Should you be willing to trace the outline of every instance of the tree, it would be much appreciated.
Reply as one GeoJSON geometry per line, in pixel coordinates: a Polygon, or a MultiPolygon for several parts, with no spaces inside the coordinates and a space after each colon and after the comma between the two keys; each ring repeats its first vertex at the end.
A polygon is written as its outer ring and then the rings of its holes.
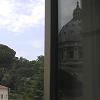
{"type": "Polygon", "coordinates": [[[4,67],[8,67],[13,61],[14,56],[15,57],[16,52],[12,49],[5,45],[2,45],[1,43],[0,48],[0,62],[1,68],[3,66],[4,67]]]}
{"type": "Polygon", "coordinates": [[[44,71],[43,68],[44,70],[44,56],[39,56],[35,65],[35,78],[33,82],[34,86],[34,93],[33,91],[34,95],[33,93],[34,97],[34,100],[43,100],[43,90],[44,86],[43,88],[44,84],[43,86],[44,82],[44,76],[43,78],[44,73],[43,75],[44,71]]]}
{"type": "Polygon", "coordinates": [[[5,45],[1,44],[0,45],[0,83],[6,85],[7,85],[8,81],[9,79],[10,81],[10,74],[9,76],[8,72],[11,67],[12,62],[13,64],[13,60],[15,56],[16,52],[12,49],[5,45]]]}
{"type": "Polygon", "coordinates": [[[1,84],[6,86],[10,88],[11,91],[10,94],[9,94],[12,99],[15,98],[19,100],[43,100],[43,72],[44,60],[44,56],[39,56],[36,60],[30,61],[22,57],[18,58],[19,57],[15,57],[16,52],[12,49],[7,46],[3,45],[0,45],[0,82],[1,84]]]}

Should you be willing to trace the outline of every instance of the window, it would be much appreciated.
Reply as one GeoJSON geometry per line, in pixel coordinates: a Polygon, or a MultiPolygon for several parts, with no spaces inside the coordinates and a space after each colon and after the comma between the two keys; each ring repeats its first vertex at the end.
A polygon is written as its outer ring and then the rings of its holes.
{"type": "Polygon", "coordinates": [[[8,95],[6,95],[5,97],[7,100],[8,96],[8,95]]]}
{"type": "Polygon", "coordinates": [[[1,94],[1,99],[3,99],[3,94],[1,94]]]}
{"type": "Polygon", "coordinates": [[[47,68],[45,72],[45,78],[48,80],[45,80],[45,87],[46,85],[45,92],[45,100],[72,100],[92,100],[96,100],[100,99],[99,92],[100,94],[100,85],[99,87],[100,80],[98,76],[99,76],[100,68],[99,69],[100,61],[99,62],[100,56],[99,55],[100,49],[100,44],[99,46],[100,38],[99,34],[100,32],[100,14],[98,13],[100,9],[99,2],[98,0],[80,0],[82,1],[76,0],[54,0],[56,1],[51,0],[47,0],[46,3],[46,26],[46,58],[45,60],[47,68]],[[68,39],[67,42],[74,41],[72,42],[77,42],[76,45],[69,44],[71,48],[72,46],[80,48],[79,49],[78,54],[81,55],[82,60],[76,60],[78,61],[73,60],[70,62],[57,65],[59,63],[57,59],[58,59],[57,52],[59,53],[59,47],[57,50],[57,47],[59,44],[57,37],[62,36],[62,38],[59,43],[63,44],[65,41],[62,39],[68,39]],[[65,33],[64,34],[68,34],[66,38],[62,35],[60,34],[63,34],[62,28],[63,29],[65,33]],[[82,38],[79,38],[78,32],[79,33],[81,33],[82,38]],[[80,40],[82,41],[82,45],[78,45],[80,40]],[[74,30],[69,36],[70,30],[74,30]],[[66,16],[66,12],[67,14],[69,16],[66,16]],[[83,51],[81,53],[80,49],[81,50],[83,51]],[[67,68],[67,64],[69,65],[67,68]],[[71,66],[75,66],[74,68],[71,66]],[[82,12],[82,13],[79,12],[83,11],[82,12]],[[61,65],[63,66],[58,66],[61,65]]]}
{"type": "MultiPolygon", "coordinates": [[[[77,59],[79,54],[77,53],[80,53],[76,50],[78,50],[78,45],[75,44],[81,43],[80,38],[80,21],[83,19],[80,19],[81,14],[81,10],[80,3],[79,1],[71,0],[58,0],[58,31],[59,29],[58,38],[60,33],[60,35],[62,35],[64,31],[65,35],[64,34],[61,42],[60,42],[61,44],[57,44],[60,45],[62,44],[61,48],[65,50],[63,51],[67,53],[67,55],[66,56],[64,52],[63,58],[64,57],[68,59],[64,59],[64,64],[62,61],[59,63],[63,63],[63,65],[59,64],[58,70],[59,73],[58,78],[59,76],[58,85],[58,100],[66,100],[70,98],[71,99],[75,100],[77,98],[82,98],[82,84],[83,84],[81,80],[77,78],[79,77],[83,74],[80,72],[79,71],[78,67],[80,66],[81,68],[81,64],[78,63],[81,62],[77,59]],[[66,44],[66,49],[64,49],[65,47],[66,44]],[[63,44],[64,42],[64,46],[63,44]],[[77,76],[76,74],[77,72],[77,76]],[[67,10],[68,9],[70,10],[67,10]]],[[[59,43],[59,41],[57,42],[59,43]]],[[[58,55],[60,55],[59,53],[58,55]]],[[[59,49],[58,50],[59,52],[59,49]]]]}

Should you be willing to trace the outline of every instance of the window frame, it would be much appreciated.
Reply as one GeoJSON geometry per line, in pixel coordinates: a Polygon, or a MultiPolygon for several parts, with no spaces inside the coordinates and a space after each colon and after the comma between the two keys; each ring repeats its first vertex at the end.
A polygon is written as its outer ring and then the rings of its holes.
{"type": "Polygon", "coordinates": [[[44,69],[44,100],[57,100],[57,73],[58,57],[58,0],[45,0],[45,17],[46,15],[45,20],[45,60],[44,64],[45,62],[44,69]]]}

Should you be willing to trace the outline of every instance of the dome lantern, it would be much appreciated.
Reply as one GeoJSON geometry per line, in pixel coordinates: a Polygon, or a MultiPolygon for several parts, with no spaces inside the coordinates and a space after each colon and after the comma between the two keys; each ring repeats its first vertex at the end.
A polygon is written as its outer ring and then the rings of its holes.
{"type": "Polygon", "coordinates": [[[73,12],[73,19],[78,20],[80,20],[81,16],[81,9],[79,5],[79,1],[77,1],[77,3],[76,7],[73,12]]]}

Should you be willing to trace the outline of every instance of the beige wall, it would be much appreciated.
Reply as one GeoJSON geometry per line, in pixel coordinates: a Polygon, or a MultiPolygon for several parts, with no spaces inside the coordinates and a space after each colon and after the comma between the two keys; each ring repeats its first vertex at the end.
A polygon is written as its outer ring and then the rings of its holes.
{"type": "Polygon", "coordinates": [[[83,45],[84,61],[84,99],[82,100],[100,100],[100,12],[99,14],[100,10],[100,5],[99,0],[82,0],[83,12],[83,21],[84,19],[83,24],[83,45]]]}
{"type": "Polygon", "coordinates": [[[8,100],[8,88],[5,87],[5,88],[0,87],[0,100],[8,100]],[[4,97],[2,98],[2,97],[4,97]],[[3,96],[2,96],[3,95],[3,96]]]}

